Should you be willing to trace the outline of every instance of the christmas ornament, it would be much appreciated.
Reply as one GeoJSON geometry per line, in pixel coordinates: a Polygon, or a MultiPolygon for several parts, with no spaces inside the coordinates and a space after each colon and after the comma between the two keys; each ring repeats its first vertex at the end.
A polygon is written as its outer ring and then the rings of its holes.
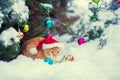
{"type": "Polygon", "coordinates": [[[120,0],[116,0],[114,1],[118,4],[120,4],[120,0]]]}
{"type": "Polygon", "coordinates": [[[74,61],[74,57],[72,55],[68,55],[66,58],[67,61],[74,61]]]}
{"type": "Polygon", "coordinates": [[[23,39],[24,35],[24,33],[20,31],[18,32],[19,34],[19,38],[20,40],[23,39]]]}
{"type": "Polygon", "coordinates": [[[78,41],[79,46],[80,45],[85,43],[85,39],[83,38],[79,38],[78,41]]]}
{"type": "Polygon", "coordinates": [[[53,24],[51,19],[46,19],[44,23],[47,28],[51,28],[53,24]]]}
{"type": "Polygon", "coordinates": [[[46,62],[51,65],[53,64],[53,60],[50,58],[46,58],[45,57],[44,62],[46,62]]]}
{"type": "Polygon", "coordinates": [[[23,32],[28,32],[29,30],[29,25],[25,24],[24,26],[23,24],[23,32]]]}
{"type": "Polygon", "coordinates": [[[17,12],[12,10],[9,14],[10,15],[8,15],[10,19],[15,20],[19,17],[18,16],[17,12]]]}
{"type": "Polygon", "coordinates": [[[52,38],[52,34],[48,34],[47,38],[52,38]]]}
{"type": "Polygon", "coordinates": [[[100,1],[101,0],[91,0],[95,3],[98,4],[100,1]]]}

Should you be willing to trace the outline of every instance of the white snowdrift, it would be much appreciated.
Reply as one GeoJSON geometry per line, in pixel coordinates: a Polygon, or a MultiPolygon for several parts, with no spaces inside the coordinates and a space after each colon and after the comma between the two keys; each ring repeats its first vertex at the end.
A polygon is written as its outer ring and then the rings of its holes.
{"type": "MultiPolygon", "coordinates": [[[[120,55],[119,50],[120,44],[119,46],[120,37],[120,33],[119,26],[113,26],[113,29],[112,27],[108,28],[110,30],[105,34],[111,34],[107,39],[108,39],[108,43],[105,45],[103,49],[98,50],[97,48],[99,40],[91,41],[80,46],[75,42],[71,43],[65,43],[65,47],[61,55],[65,55],[70,54],[74,56],[75,57],[75,61],[73,62],[64,62],[56,64],[50,65],[49,65],[42,60],[36,59],[38,60],[33,60],[24,56],[21,55],[16,59],[10,62],[9,63],[0,61],[0,72],[1,70],[0,76],[0,80],[57,80],[68,80],[66,79],[73,80],[119,80],[120,78],[120,64],[119,60],[120,55]],[[112,33],[110,33],[108,32],[112,30],[112,33]]],[[[62,37],[58,37],[61,38],[62,40],[62,37]]],[[[58,40],[60,40],[59,38],[58,40]]]]}

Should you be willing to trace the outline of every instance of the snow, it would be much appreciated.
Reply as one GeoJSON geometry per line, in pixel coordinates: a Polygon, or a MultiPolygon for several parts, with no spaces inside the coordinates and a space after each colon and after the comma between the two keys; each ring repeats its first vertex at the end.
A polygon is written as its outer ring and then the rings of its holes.
{"type": "Polygon", "coordinates": [[[95,27],[93,26],[98,26],[95,28],[104,28],[104,24],[103,21],[97,21],[91,24],[91,26],[95,27]]]}
{"type": "MultiPolygon", "coordinates": [[[[114,46],[114,43],[108,42],[112,45],[108,45],[104,46],[107,48],[101,50],[97,50],[97,48],[98,40],[94,41],[91,41],[80,46],[75,42],[69,44],[65,44],[66,47],[65,48],[63,52],[64,53],[67,55],[68,54],[67,51],[75,57],[75,61],[73,62],[64,62],[56,64],[50,65],[49,65],[42,60],[36,59],[37,60],[33,60],[31,59],[21,55],[16,59],[8,63],[6,62],[2,62],[1,60],[0,64],[1,68],[0,69],[2,73],[0,73],[0,79],[3,80],[16,80],[14,79],[21,80],[60,80],[67,80],[65,79],[74,80],[119,80],[120,78],[120,69],[119,56],[120,58],[119,51],[119,43],[120,37],[119,32],[120,34],[119,28],[118,30],[119,27],[114,28],[116,29],[112,28],[116,33],[115,34],[117,37],[117,41],[114,37],[112,41],[116,41],[117,42],[116,45],[117,47],[114,46]],[[114,49],[110,49],[113,48],[108,46],[113,46],[114,49]],[[118,43],[118,47],[117,45],[118,43]]],[[[115,36],[113,34],[113,36],[111,38],[115,36]]]]}
{"type": "Polygon", "coordinates": [[[26,7],[25,1],[27,0],[9,0],[4,2],[2,2],[6,4],[7,2],[9,5],[9,7],[8,8],[4,6],[3,6],[0,7],[0,16],[1,18],[1,13],[5,13],[3,15],[8,17],[9,12],[12,10],[16,11],[17,13],[20,17],[20,21],[27,21],[27,20],[29,17],[29,10],[27,5],[26,7]],[[4,7],[6,8],[4,9],[3,7],[4,7]],[[12,2],[12,3],[11,4],[11,2],[12,2]],[[10,5],[11,5],[11,6],[10,7],[10,5]]]}
{"type": "Polygon", "coordinates": [[[25,3],[25,0],[15,0],[13,6],[11,8],[15,11],[20,15],[20,20],[26,21],[29,17],[29,10],[25,3]]]}
{"type": "Polygon", "coordinates": [[[45,8],[48,8],[53,9],[53,6],[50,4],[41,3],[39,4],[45,8]]]}
{"type": "Polygon", "coordinates": [[[19,33],[12,27],[11,27],[8,29],[3,31],[0,35],[0,41],[3,41],[3,43],[6,47],[13,44],[15,42],[20,42],[19,37],[19,33]],[[14,41],[11,40],[14,39],[14,41]]]}
{"type": "Polygon", "coordinates": [[[113,12],[114,11],[108,10],[110,11],[106,10],[108,11],[104,10],[102,12],[101,10],[98,14],[99,19],[103,21],[104,22],[107,20],[111,20],[115,18],[115,16],[113,12]]]}
{"type": "Polygon", "coordinates": [[[120,8],[116,10],[115,13],[118,17],[120,21],[120,14],[119,16],[120,10],[120,8]]]}
{"type": "MultiPolygon", "coordinates": [[[[73,80],[119,80],[120,78],[120,67],[119,56],[120,58],[119,50],[120,44],[119,46],[120,36],[120,32],[119,25],[117,26],[110,25],[114,27],[112,27],[106,28],[109,29],[105,31],[106,33],[104,34],[108,34],[108,41],[106,45],[105,45],[103,49],[98,50],[97,45],[98,47],[99,39],[94,40],[96,41],[91,41],[80,46],[76,43],[78,42],[68,43],[64,43],[65,45],[65,47],[62,52],[61,55],[66,55],[70,54],[74,56],[75,57],[75,61],[71,62],[64,62],[51,65],[49,65],[42,60],[39,59],[33,60],[22,55],[18,56],[17,58],[10,62],[4,62],[0,61],[0,71],[1,71],[0,75],[0,79],[3,80],[43,80],[68,80],[66,79],[73,80]]],[[[64,36],[59,37],[55,36],[54,38],[57,38],[59,41],[63,39],[64,36]]],[[[67,36],[66,38],[68,38],[67,36]]]]}
{"type": "MultiPolygon", "coordinates": [[[[0,72],[1,70],[0,76],[0,80],[120,80],[120,50],[119,52],[120,45],[119,40],[120,42],[120,20],[118,25],[111,25],[107,28],[105,30],[103,34],[105,34],[105,38],[107,39],[107,43],[106,44],[102,49],[98,49],[99,39],[93,40],[79,46],[77,43],[77,41],[75,41],[71,43],[67,43],[65,42],[71,38],[71,36],[67,34],[66,34],[62,36],[54,36],[59,42],[63,42],[65,47],[62,50],[61,56],[70,54],[74,56],[75,57],[75,61],[71,62],[67,61],[67,62],[58,63],[51,65],[49,65],[42,60],[40,59],[33,60],[30,58],[26,57],[22,55],[19,55],[17,58],[10,62],[6,62],[0,61],[0,72]]],[[[81,1],[81,4],[83,0],[75,0],[76,1],[81,1]]]]}

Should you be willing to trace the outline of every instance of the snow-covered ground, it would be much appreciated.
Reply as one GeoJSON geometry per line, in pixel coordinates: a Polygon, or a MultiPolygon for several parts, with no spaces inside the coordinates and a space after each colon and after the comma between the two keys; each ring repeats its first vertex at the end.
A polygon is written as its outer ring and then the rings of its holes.
{"type": "MultiPolygon", "coordinates": [[[[112,35],[108,36],[108,42],[104,47],[103,49],[98,50],[98,47],[99,39],[94,40],[96,41],[91,41],[80,46],[76,43],[78,42],[69,43],[65,43],[64,42],[65,46],[61,55],[66,55],[70,54],[74,56],[75,57],[75,61],[71,62],[64,62],[56,64],[50,65],[49,65],[42,60],[38,59],[34,60],[31,59],[21,55],[16,59],[10,62],[9,63],[0,61],[0,72],[1,70],[0,76],[0,80],[57,80],[80,80],[120,80],[120,61],[119,63],[120,58],[120,54],[119,50],[120,46],[119,42],[120,40],[120,31],[119,26],[116,26],[112,28],[109,28],[110,32],[112,29],[112,33],[107,32],[106,34],[108,33],[112,35]]],[[[59,37],[59,38],[57,36],[54,38],[58,38],[60,40],[61,40],[66,37],[67,38],[66,36],[59,37]]]]}
{"type": "MultiPolygon", "coordinates": [[[[6,62],[0,61],[0,72],[1,70],[0,76],[0,80],[120,80],[120,50],[119,52],[120,44],[120,24],[115,26],[113,25],[110,26],[112,27],[108,27],[105,31],[107,42],[103,49],[98,49],[99,39],[93,40],[95,41],[90,41],[84,44],[79,46],[76,41],[71,43],[66,43],[66,41],[70,39],[71,36],[67,35],[67,34],[60,37],[58,36],[54,36],[54,38],[55,38],[61,42],[63,42],[65,46],[62,51],[61,56],[70,54],[74,56],[75,60],[76,61],[70,62],[64,62],[51,65],[49,65],[42,60],[39,59],[33,60],[22,55],[18,56],[17,58],[10,62],[6,62]]],[[[82,0],[78,0],[80,1],[82,0]]],[[[87,1],[89,0],[85,0],[87,1]]],[[[82,2],[81,3],[82,5],[82,2]]]]}

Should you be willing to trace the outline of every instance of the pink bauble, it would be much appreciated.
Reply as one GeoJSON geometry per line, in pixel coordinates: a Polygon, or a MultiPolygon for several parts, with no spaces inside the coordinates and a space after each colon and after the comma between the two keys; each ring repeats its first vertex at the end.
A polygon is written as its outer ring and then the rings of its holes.
{"type": "Polygon", "coordinates": [[[47,38],[52,38],[52,34],[48,34],[47,38]]]}
{"type": "Polygon", "coordinates": [[[120,4],[120,0],[116,0],[114,1],[118,4],[120,4]]]}
{"type": "Polygon", "coordinates": [[[20,40],[23,39],[24,35],[24,33],[20,31],[21,32],[17,32],[19,33],[19,38],[20,40]]]}
{"type": "Polygon", "coordinates": [[[80,45],[85,43],[85,39],[83,38],[79,38],[78,41],[79,46],[80,45]]]}

